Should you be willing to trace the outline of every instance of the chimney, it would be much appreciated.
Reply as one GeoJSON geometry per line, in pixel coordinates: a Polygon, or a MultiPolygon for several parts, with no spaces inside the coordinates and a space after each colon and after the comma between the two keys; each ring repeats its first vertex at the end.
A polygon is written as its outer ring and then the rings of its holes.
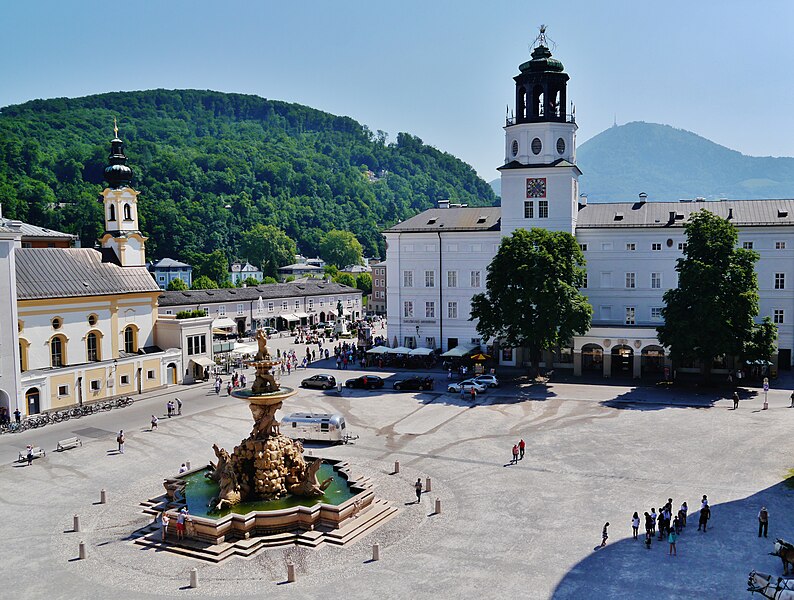
{"type": "Polygon", "coordinates": [[[670,211],[669,214],[668,225],[670,225],[674,224],[676,216],[676,212],[674,211],[670,211]]]}
{"type": "Polygon", "coordinates": [[[731,207],[730,206],[727,218],[727,220],[732,220],[734,216],[733,213],[733,208],[731,207]]]}
{"type": "Polygon", "coordinates": [[[586,206],[587,204],[587,199],[588,197],[586,193],[581,193],[579,199],[579,205],[582,206],[586,206]]]}
{"type": "Polygon", "coordinates": [[[648,201],[647,200],[648,195],[644,192],[641,192],[639,195],[639,200],[640,204],[643,204],[648,201]]]}

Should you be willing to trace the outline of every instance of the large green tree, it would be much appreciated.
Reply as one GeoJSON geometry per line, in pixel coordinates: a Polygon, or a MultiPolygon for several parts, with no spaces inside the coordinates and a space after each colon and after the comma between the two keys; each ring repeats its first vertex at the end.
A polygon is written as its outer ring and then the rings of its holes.
{"type": "Polygon", "coordinates": [[[473,296],[470,320],[478,319],[477,331],[484,339],[497,338],[507,347],[527,347],[533,366],[537,368],[543,350],[552,348],[588,331],[591,321],[592,309],[586,298],[579,291],[585,280],[584,257],[574,237],[567,232],[552,232],[544,229],[534,228],[530,230],[518,229],[509,237],[503,239],[496,255],[487,270],[486,292],[473,296]]]}
{"type": "Polygon", "coordinates": [[[665,292],[662,313],[665,323],[657,328],[660,342],[670,348],[672,360],[691,359],[699,360],[704,378],[708,378],[714,358],[722,355],[735,356],[770,354],[776,337],[776,327],[767,321],[756,326],[754,319],[759,314],[759,302],[757,278],[754,267],[760,256],[752,250],[737,247],[738,235],[736,227],[728,221],[704,209],[693,214],[685,225],[687,240],[683,258],[677,259],[678,287],[665,292]]]}
{"type": "Polygon", "coordinates": [[[360,273],[356,278],[355,287],[363,292],[364,296],[371,293],[373,284],[371,275],[368,273],[360,273]]]}
{"type": "Polygon", "coordinates": [[[199,277],[204,276],[216,282],[222,282],[228,278],[228,264],[226,255],[222,250],[216,249],[209,253],[187,251],[183,252],[184,260],[193,267],[193,276],[194,280],[199,277]]]}
{"type": "Polygon", "coordinates": [[[282,231],[273,225],[265,225],[260,223],[242,234],[242,251],[251,263],[262,268],[264,275],[275,276],[279,267],[293,263],[296,252],[296,243],[282,231]]]}
{"type": "Polygon", "coordinates": [[[205,275],[202,275],[197,278],[193,280],[193,283],[191,289],[197,290],[212,289],[218,289],[218,285],[216,281],[214,281],[205,275]]]}
{"type": "Polygon", "coordinates": [[[336,230],[332,230],[323,236],[320,242],[320,255],[328,264],[343,268],[350,265],[357,265],[361,263],[363,253],[363,249],[361,244],[353,233],[349,231],[336,230]]]}
{"type": "Polygon", "coordinates": [[[175,278],[168,284],[167,289],[169,291],[183,291],[188,289],[187,284],[180,278],[175,278]]]}

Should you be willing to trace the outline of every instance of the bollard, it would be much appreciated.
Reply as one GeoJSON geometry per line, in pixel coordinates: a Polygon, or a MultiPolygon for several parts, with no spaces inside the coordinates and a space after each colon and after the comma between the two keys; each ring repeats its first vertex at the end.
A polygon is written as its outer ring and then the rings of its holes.
{"type": "Polygon", "coordinates": [[[427,477],[426,479],[425,492],[431,492],[432,490],[432,482],[430,477],[427,477]]]}
{"type": "Polygon", "coordinates": [[[379,548],[379,544],[375,543],[372,547],[372,561],[379,561],[380,557],[379,548]]]}
{"type": "Polygon", "coordinates": [[[198,586],[197,568],[193,567],[195,568],[190,569],[190,576],[189,587],[192,588],[197,588],[198,586]]]}
{"type": "Polygon", "coordinates": [[[80,532],[80,519],[79,515],[74,515],[73,518],[73,532],[80,532]]]}
{"type": "Polygon", "coordinates": [[[84,560],[87,558],[87,554],[85,545],[84,541],[80,541],[79,544],[79,552],[78,557],[80,560],[84,560]]]}
{"type": "Polygon", "coordinates": [[[399,461],[395,461],[394,466],[394,472],[395,474],[400,472],[400,463],[399,461]]]}
{"type": "Polygon", "coordinates": [[[104,504],[107,502],[106,491],[103,487],[100,492],[100,504],[104,504]]]}
{"type": "Polygon", "coordinates": [[[435,499],[435,509],[434,513],[437,514],[441,514],[442,510],[442,506],[440,498],[435,499]]]}
{"type": "Polygon", "coordinates": [[[768,402],[766,398],[763,403],[763,406],[762,410],[768,410],[768,402]]]}
{"type": "Polygon", "coordinates": [[[185,465],[188,471],[191,470],[191,465],[190,461],[186,461],[185,465]]]}
{"type": "Polygon", "coordinates": [[[292,562],[288,562],[287,565],[287,581],[291,583],[295,582],[296,580],[295,566],[292,562]]]}

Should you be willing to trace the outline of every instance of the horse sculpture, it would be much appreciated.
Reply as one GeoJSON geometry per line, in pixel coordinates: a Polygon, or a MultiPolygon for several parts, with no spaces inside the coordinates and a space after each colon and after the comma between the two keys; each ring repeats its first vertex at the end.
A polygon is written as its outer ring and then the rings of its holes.
{"type": "Polygon", "coordinates": [[[786,579],[763,573],[757,572],[754,570],[750,572],[748,580],[748,591],[760,593],[762,596],[771,600],[794,600],[794,580],[790,579],[786,579]]]}
{"type": "Polygon", "coordinates": [[[790,564],[794,568],[794,545],[778,538],[775,543],[774,547],[775,551],[769,554],[780,557],[783,563],[784,575],[788,575],[789,570],[788,568],[790,564]]]}

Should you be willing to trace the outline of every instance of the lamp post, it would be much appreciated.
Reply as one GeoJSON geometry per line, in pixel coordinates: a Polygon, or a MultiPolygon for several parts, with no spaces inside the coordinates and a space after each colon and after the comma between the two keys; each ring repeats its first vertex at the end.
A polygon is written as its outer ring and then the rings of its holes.
{"type": "Polygon", "coordinates": [[[420,347],[417,345],[419,344],[420,336],[420,329],[419,325],[416,325],[415,329],[416,331],[416,347],[420,347]]]}

